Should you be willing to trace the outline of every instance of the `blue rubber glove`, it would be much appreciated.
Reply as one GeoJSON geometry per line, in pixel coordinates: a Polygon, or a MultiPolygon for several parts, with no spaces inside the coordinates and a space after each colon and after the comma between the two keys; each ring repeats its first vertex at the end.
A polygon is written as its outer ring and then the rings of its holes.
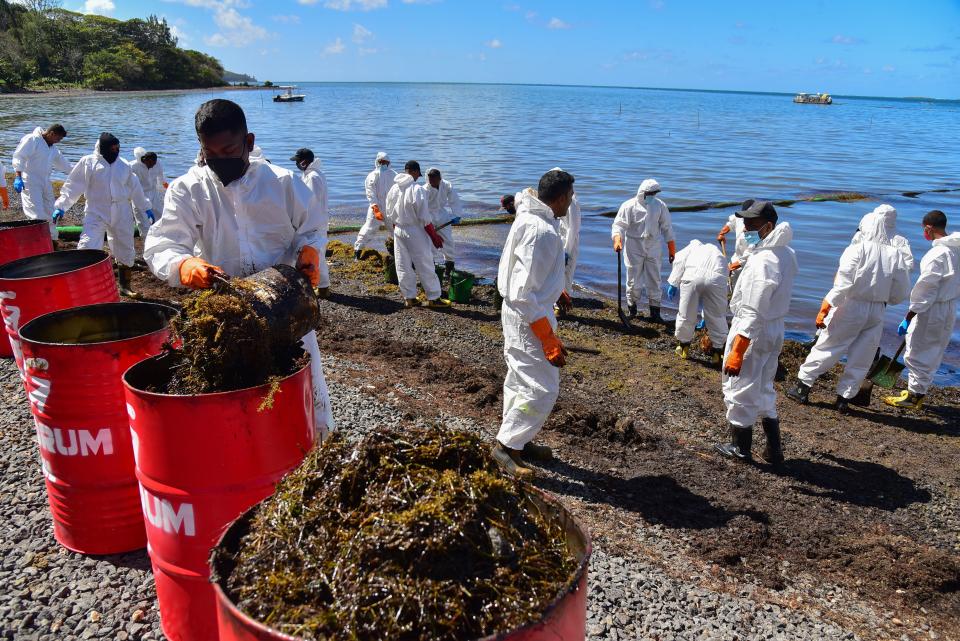
{"type": "Polygon", "coordinates": [[[57,208],[59,209],[55,209],[52,216],[53,222],[57,222],[63,217],[65,213],[64,210],[57,208]]]}
{"type": "Polygon", "coordinates": [[[668,285],[666,290],[666,294],[669,300],[673,300],[678,292],[678,288],[672,285],[668,285]]]}
{"type": "Polygon", "coordinates": [[[22,177],[18,176],[14,178],[13,184],[14,190],[18,193],[22,193],[24,187],[24,183],[22,177]]]}
{"type": "Polygon", "coordinates": [[[699,322],[697,323],[696,328],[698,330],[704,329],[705,325],[705,319],[701,318],[699,322]]]}
{"type": "Polygon", "coordinates": [[[151,209],[147,209],[145,213],[151,224],[155,223],[155,217],[154,213],[151,209]]]}
{"type": "Polygon", "coordinates": [[[904,336],[907,334],[910,321],[905,318],[899,325],[897,329],[897,334],[900,336],[904,336]]]}

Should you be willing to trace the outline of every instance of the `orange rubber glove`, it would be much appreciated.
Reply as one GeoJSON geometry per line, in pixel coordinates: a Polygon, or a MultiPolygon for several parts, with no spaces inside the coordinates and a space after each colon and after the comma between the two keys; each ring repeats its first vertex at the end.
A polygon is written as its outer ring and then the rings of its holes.
{"type": "Polygon", "coordinates": [[[729,264],[728,269],[731,273],[741,268],[741,266],[742,266],[740,262],[733,262],[729,264]]]}
{"type": "Polygon", "coordinates": [[[562,313],[569,313],[573,308],[573,304],[572,299],[569,294],[565,291],[563,291],[557,301],[557,305],[562,313]]]}
{"type": "Polygon", "coordinates": [[[295,267],[301,273],[308,278],[313,287],[319,287],[320,271],[320,257],[319,253],[313,246],[305,245],[299,252],[295,267]]]}
{"type": "Polygon", "coordinates": [[[9,195],[7,187],[3,186],[0,189],[0,199],[2,199],[2,205],[4,210],[10,208],[9,199],[9,195]]]}
{"type": "Polygon", "coordinates": [[[825,318],[829,313],[831,309],[831,305],[824,300],[822,303],[820,310],[816,317],[816,327],[821,329],[826,327],[825,318]]]}
{"type": "Polygon", "coordinates": [[[727,234],[731,231],[729,225],[725,224],[718,233],[717,238],[717,242],[724,242],[726,234],[727,234]]]}
{"type": "Polygon", "coordinates": [[[163,182],[162,185],[164,189],[167,189],[169,186],[168,182],[163,182]]]}
{"type": "Polygon", "coordinates": [[[533,332],[541,342],[544,353],[549,362],[556,367],[564,367],[567,351],[558,337],[557,337],[552,328],[547,317],[542,317],[530,325],[533,332]]]}
{"type": "Polygon", "coordinates": [[[384,221],[384,217],[382,212],[377,204],[372,204],[372,210],[376,219],[379,221],[384,221]]]}
{"type": "Polygon", "coordinates": [[[184,260],[180,263],[179,270],[180,280],[183,285],[193,289],[203,289],[210,288],[213,284],[213,277],[218,274],[225,275],[221,268],[210,264],[198,257],[191,257],[184,260]]]}
{"type": "Polygon", "coordinates": [[[668,241],[667,245],[668,249],[669,259],[668,257],[670,263],[673,263],[675,258],[676,252],[676,246],[675,241],[668,241]]]}
{"type": "Polygon", "coordinates": [[[745,353],[750,343],[750,339],[738,334],[734,339],[723,369],[724,374],[732,377],[739,376],[742,366],[745,353]]]}
{"type": "Polygon", "coordinates": [[[622,236],[619,234],[615,234],[613,237],[613,247],[615,252],[619,252],[622,251],[622,236]]]}

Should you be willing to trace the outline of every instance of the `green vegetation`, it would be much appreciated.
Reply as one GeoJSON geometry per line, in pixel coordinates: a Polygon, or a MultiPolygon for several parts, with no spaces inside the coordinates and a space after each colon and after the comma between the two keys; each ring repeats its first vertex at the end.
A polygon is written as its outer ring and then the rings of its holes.
{"type": "Polygon", "coordinates": [[[180,49],[165,19],[154,16],[124,21],[97,15],[85,15],[61,9],[57,0],[30,0],[25,3],[13,3],[8,0],[0,0],[0,91],[8,92],[34,88],[84,87],[99,90],[166,89],[210,87],[224,85],[224,69],[217,59],[197,51],[180,49]]]}

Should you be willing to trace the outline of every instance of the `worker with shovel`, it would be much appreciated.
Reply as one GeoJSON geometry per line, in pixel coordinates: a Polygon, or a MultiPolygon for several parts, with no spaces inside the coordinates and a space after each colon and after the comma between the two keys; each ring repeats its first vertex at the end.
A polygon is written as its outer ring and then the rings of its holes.
{"type": "Polygon", "coordinates": [[[820,331],[817,341],[799,370],[796,383],[785,392],[788,397],[802,404],[808,403],[810,390],[819,376],[828,371],[845,355],[847,360],[837,384],[835,408],[843,413],[849,409],[849,403],[858,393],[871,366],[882,335],[884,313],[887,305],[897,305],[905,300],[909,291],[909,270],[903,255],[888,236],[883,216],[870,212],[861,221],[858,241],[851,244],[842,254],[833,286],[824,299],[815,322],[820,331]]]}
{"type": "Polygon", "coordinates": [[[497,286],[503,300],[501,315],[504,338],[504,353],[507,369],[503,390],[503,420],[491,455],[508,474],[519,478],[530,477],[534,474],[525,459],[548,460],[553,456],[550,447],[532,443],[551,412],[559,394],[559,368],[565,364],[567,351],[555,332],[557,324],[553,305],[565,288],[564,253],[558,219],[566,215],[573,197],[574,177],[567,172],[552,170],[541,176],[537,192],[528,189],[516,195],[517,215],[506,240],[499,264],[497,286]]]}
{"type": "Polygon", "coordinates": [[[883,402],[894,407],[920,409],[925,395],[941,362],[952,335],[956,318],[957,302],[960,297],[960,232],[947,233],[947,217],[942,211],[932,210],[922,219],[924,239],[932,242],[932,247],[921,260],[919,277],[911,292],[909,310],[898,328],[898,334],[906,336],[906,349],[904,361],[908,369],[908,389],[897,396],[886,397],[883,402]]]}
{"type": "MultiPolygon", "coordinates": [[[[216,279],[225,276],[248,276],[277,264],[293,265],[316,287],[319,281],[322,243],[325,231],[319,209],[310,205],[314,198],[306,185],[290,171],[262,160],[250,159],[256,137],[248,130],[244,111],[229,100],[215,99],[202,104],[194,118],[203,164],[192,166],[186,174],[171,182],[167,191],[164,216],[152,226],[145,243],[144,258],[153,273],[171,286],[203,289],[212,287],[216,279]]],[[[310,354],[316,427],[320,435],[335,427],[323,372],[316,333],[311,331],[302,338],[303,348],[310,354]]]]}

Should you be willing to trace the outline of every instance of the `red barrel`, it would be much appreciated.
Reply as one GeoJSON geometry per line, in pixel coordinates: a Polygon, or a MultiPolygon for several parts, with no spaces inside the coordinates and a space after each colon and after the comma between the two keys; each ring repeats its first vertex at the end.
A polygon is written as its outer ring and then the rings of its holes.
{"type": "MultiPolygon", "coordinates": [[[[586,636],[587,580],[589,560],[593,549],[589,533],[562,505],[555,497],[536,488],[526,486],[527,497],[545,518],[557,520],[566,534],[568,549],[578,561],[578,568],[556,598],[538,620],[516,629],[485,637],[477,641],[584,641],[586,636]]],[[[284,634],[254,620],[237,608],[225,592],[223,585],[232,570],[241,539],[247,532],[255,510],[251,509],[229,527],[218,543],[218,553],[212,558],[220,641],[302,641],[302,639],[284,634]]]]}
{"type": "Polygon", "coordinates": [[[154,393],[148,389],[166,389],[175,361],[166,355],[151,358],[131,367],[123,377],[145,522],[164,634],[173,641],[217,641],[215,597],[209,579],[208,556],[225,527],[247,509],[271,494],[282,476],[299,465],[314,443],[314,409],[309,365],[278,382],[271,407],[262,406],[271,389],[269,384],[237,391],[187,396],[154,393]]]}
{"type": "Polygon", "coordinates": [[[119,293],[108,253],[98,250],[72,250],[31,256],[0,265],[0,312],[13,354],[23,377],[22,358],[20,351],[18,333],[19,328],[34,318],[49,312],[84,305],[120,301],[119,293]]]}
{"type": "MultiPolygon", "coordinates": [[[[53,246],[47,221],[39,220],[26,220],[0,223],[0,265],[20,258],[52,252],[53,246]]],[[[10,358],[13,354],[8,340],[0,340],[0,358],[10,358]]]]}
{"type": "Polygon", "coordinates": [[[121,375],[129,366],[158,353],[169,337],[169,321],[178,311],[162,304],[119,302],[80,307],[44,314],[19,329],[27,390],[34,419],[56,539],[68,549],[85,554],[112,554],[143,548],[146,541],[121,375]]]}

